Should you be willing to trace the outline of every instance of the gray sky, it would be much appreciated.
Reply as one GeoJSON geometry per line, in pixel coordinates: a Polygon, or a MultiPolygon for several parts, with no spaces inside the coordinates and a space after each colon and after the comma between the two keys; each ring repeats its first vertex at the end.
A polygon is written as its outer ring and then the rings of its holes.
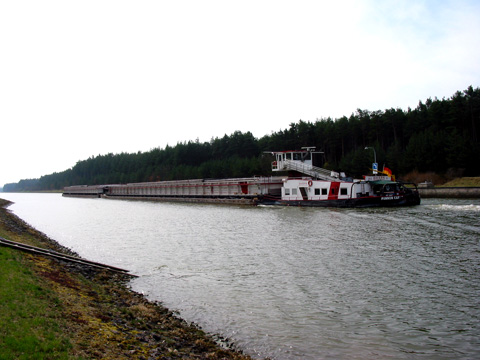
{"type": "Polygon", "coordinates": [[[328,2],[322,1],[243,0],[113,1],[20,1],[0,0],[0,128],[2,148],[0,154],[0,185],[62,171],[74,166],[76,162],[99,154],[144,151],[198,138],[202,142],[237,131],[250,131],[258,138],[282,129],[299,120],[314,121],[318,118],[349,116],[359,108],[373,111],[399,107],[403,109],[414,108],[429,97],[448,98],[458,90],[480,86],[480,1],[365,0],[328,2]]]}

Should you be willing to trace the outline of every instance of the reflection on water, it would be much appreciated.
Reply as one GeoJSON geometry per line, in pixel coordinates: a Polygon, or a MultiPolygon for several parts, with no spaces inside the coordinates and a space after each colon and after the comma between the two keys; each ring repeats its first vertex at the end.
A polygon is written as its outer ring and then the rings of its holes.
{"type": "Polygon", "coordinates": [[[36,194],[0,194],[17,203],[10,208],[34,226],[87,258],[130,269],[141,277],[132,282],[133,288],[179,312],[186,319],[200,324],[205,330],[228,337],[249,354],[282,359],[355,358],[471,358],[480,352],[479,310],[480,278],[478,271],[480,263],[480,202],[476,200],[423,200],[422,205],[410,208],[378,209],[311,209],[280,207],[244,207],[65,198],[58,195],[36,194]]]}

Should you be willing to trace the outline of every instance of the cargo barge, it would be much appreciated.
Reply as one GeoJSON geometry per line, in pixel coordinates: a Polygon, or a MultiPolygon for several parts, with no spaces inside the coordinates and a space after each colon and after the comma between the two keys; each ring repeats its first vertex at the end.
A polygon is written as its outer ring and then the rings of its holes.
{"type": "Polygon", "coordinates": [[[83,185],[66,187],[63,192],[63,196],[90,197],[100,197],[114,199],[129,199],[163,201],[196,202],[226,204],[326,207],[365,207],[410,206],[420,204],[420,197],[416,184],[408,184],[396,181],[391,174],[382,172],[359,179],[348,178],[342,173],[333,172],[313,165],[313,158],[316,153],[313,146],[296,151],[271,152],[275,159],[272,163],[272,171],[288,173],[288,176],[257,177],[224,179],[201,179],[103,185],[83,185]]]}
{"type": "Polygon", "coordinates": [[[281,193],[282,177],[252,177],[248,178],[216,179],[203,179],[181,180],[120,184],[85,186],[87,185],[65,187],[63,191],[63,196],[88,197],[100,197],[114,199],[129,199],[163,201],[198,202],[212,203],[245,204],[256,205],[261,197],[268,195],[277,196],[281,193]]]}

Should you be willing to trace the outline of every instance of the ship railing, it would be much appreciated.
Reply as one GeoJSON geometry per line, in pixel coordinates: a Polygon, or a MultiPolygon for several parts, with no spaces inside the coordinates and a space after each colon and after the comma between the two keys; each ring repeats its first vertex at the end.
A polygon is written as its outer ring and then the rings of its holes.
{"type": "Polygon", "coordinates": [[[297,171],[315,178],[328,181],[338,181],[338,176],[335,176],[336,173],[332,172],[329,170],[303,163],[304,162],[289,160],[284,160],[276,164],[278,170],[288,170],[297,171]]]}

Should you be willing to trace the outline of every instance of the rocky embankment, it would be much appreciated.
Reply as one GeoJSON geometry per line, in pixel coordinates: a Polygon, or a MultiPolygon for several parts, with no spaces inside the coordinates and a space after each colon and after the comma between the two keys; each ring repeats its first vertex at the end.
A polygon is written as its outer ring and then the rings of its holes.
{"type": "Polygon", "coordinates": [[[422,198],[465,198],[463,199],[472,198],[480,198],[480,187],[423,187],[425,188],[419,187],[418,190],[422,198]]]}
{"type": "MultiPolygon", "coordinates": [[[[69,338],[71,345],[71,358],[120,359],[251,359],[239,352],[221,345],[210,336],[193,324],[189,324],[158,303],[148,301],[144,297],[128,288],[128,276],[90,267],[86,265],[75,264],[40,256],[25,254],[26,262],[36,277],[55,294],[57,301],[52,307],[58,307],[61,312],[62,326],[65,335],[69,338]]],[[[74,255],[71,251],[31,227],[6,209],[8,202],[0,199],[0,235],[10,240],[74,255]]]]}

